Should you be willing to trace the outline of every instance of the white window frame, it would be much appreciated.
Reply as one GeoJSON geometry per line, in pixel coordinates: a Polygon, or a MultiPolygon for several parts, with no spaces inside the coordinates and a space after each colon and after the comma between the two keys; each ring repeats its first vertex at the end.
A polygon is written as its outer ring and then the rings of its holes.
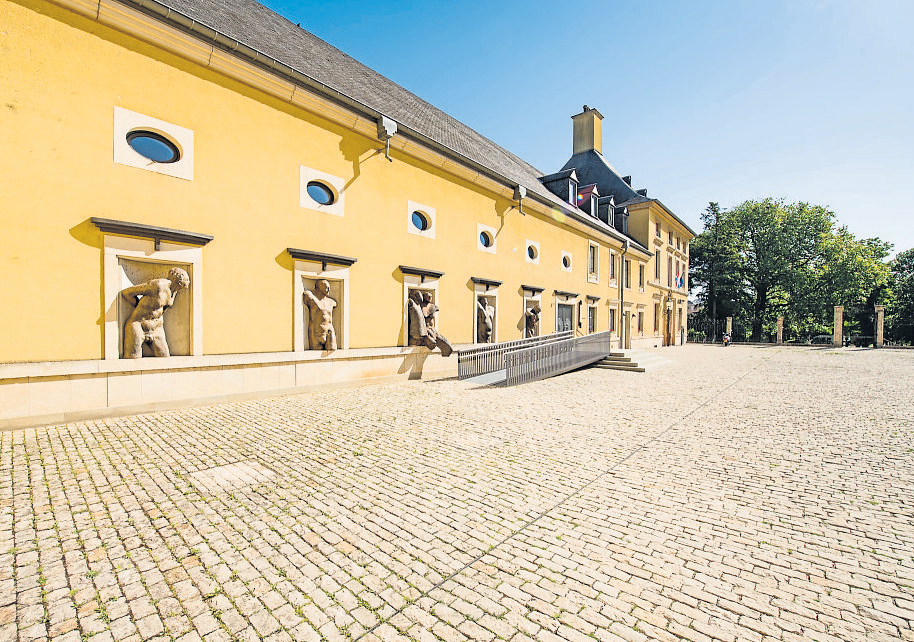
{"type": "Polygon", "coordinates": [[[120,359],[121,340],[123,329],[119,323],[118,308],[120,293],[128,284],[124,283],[119,259],[129,259],[134,261],[188,266],[191,283],[187,290],[178,296],[190,296],[190,351],[192,356],[203,355],[202,331],[203,303],[203,247],[159,241],[159,249],[155,249],[155,241],[151,239],[110,234],[103,234],[104,309],[103,314],[105,326],[104,353],[106,361],[120,359]]]}
{"type": "Polygon", "coordinates": [[[436,235],[436,209],[410,200],[408,203],[406,218],[407,232],[414,235],[430,239],[435,239],[436,235]],[[426,230],[420,230],[413,225],[412,220],[412,215],[414,211],[418,211],[428,217],[429,221],[429,228],[426,230]]]}
{"type": "Polygon", "coordinates": [[[300,207],[311,210],[342,217],[345,212],[345,179],[304,165],[300,165],[300,207]],[[316,202],[307,192],[308,183],[313,181],[319,182],[330,188],[333,193],[334,199],[332,203],[324,205],[316,202]]]}
{"type": "Polygon", "coordinates": [[[479,296],[494,296],[495,300],[495,315],[493,319],[493,328],[492,332],[493,336],[492,343],[498,343],[498,323],[499,307],[498,286],[486,285],[482,283],[474,283],[473,291],[474,295],[472,308],[473,312],[473,326],[472,331],[473,343],[479,343],[478,335],[477,312],[477,302],[479,296]]]}
{"type": "Polygon", "coordinates": [[[526,238],[524,253],[526,262],[532,264],[539,265],[540,263],[541,252],[540,249],[540,243],[526,238]],[[528,253],[528,248],[532,245],[535,249],[536,257],[531,259],[528,253]]]}
{"type": "Polygon", "coordinates": [[[293,350],[297,352],[312,349],[307,343],[306,336],[307,335],[305,306],[303,297],[305,289],[304,284],[304,278],[316,280],[324,279],[341,283],[342,300],[337,301],[337,305],[341,307],[341,327],[337,342],[337,349],[349,349],[349,292],[350,266],[343,266],[327,264],[325,270],[323,262],[297,259],[293,259],[293,350]]]}
{"type": "Polygon", "coordinates": [[[496,235],[497,231],[494,227],[480,223],[477,223],[477,229],[476,244],[477,250],[492,254],[496,254],[497,237],[496,235]],[[490,247],[485,247],[482,243],[480,239],[481,234],[485,232],[489,234],[492,239],[492,243],[490,247]]]}
{"type": "MultiPolygon", "coordinates": [[[[402,312],[403,310],[402,323],[403,332],[400,345],[403,347],[419,347],[417,346],[409,346],[409,289],[416,288],[423,290],[429,290],[433,292],[433,302],[438,306],[440,302],[439,293],[439,277],[420,276],[411,274],[403,274],[402,312]]],[[[441,328],[437,325],[438,319],[438,314],[436,311],[436,327],[441,328]]]]}
{"type": "Polygon", "coordinates": [[[194,131],[168,122],[115,106],[114,110],[113,159],[115,163],[182,179],[192,181],[194,176],[194,131]],[[133,149],[127,141],[127,134],[137,130],[147,130],[165,137],[177,146],[180,154],[179,160],[169,163],[159,163],[143,156],[133,149]]]}
{"type": "Polygon", "coordinates": [[[599,245],[591,241],[588,241],[588,282],[593,283],[599,283],[599,245]],[[590,256],[591,258],[591,250],[593,253],[593,271],[591,271],[590,256]]]}

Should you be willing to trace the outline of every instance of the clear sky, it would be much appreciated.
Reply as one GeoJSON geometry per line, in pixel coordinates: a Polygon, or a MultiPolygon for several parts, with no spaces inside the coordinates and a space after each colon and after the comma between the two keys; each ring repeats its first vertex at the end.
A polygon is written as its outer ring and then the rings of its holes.
{"type": "Polygon", "coordinates": [[[914,0],[707,0],[658,2],[581,0],[566,3],[506,0],[480,2],[268,0],[268,6],[548,173],[558,170],[571,155],[571,117],[587,104],[604,114],[603,156],[623,175],[632,175],[634,188],[645,188],[699,233],[702,227],[698,216],[711,200],[726,208],[746,200],[770,196],[827,205],[857,237],[880,237],[901,251],[914,245],[914,0]]]}

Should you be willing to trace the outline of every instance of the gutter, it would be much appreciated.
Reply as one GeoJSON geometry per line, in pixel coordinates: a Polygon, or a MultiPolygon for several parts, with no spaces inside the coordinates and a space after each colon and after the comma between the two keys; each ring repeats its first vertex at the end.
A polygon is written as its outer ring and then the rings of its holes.
{"type": "MultiPolygon", "coordinates": [[[[222,49],[243,57],[257,65],[277,73],[355,112],[374,121],[379,121],[385,115],[363,103],[290,67],[269,55],[246,45],[238,40],[216,31],[181,12],[154,0],[112,0],[133,7],[206,41],[210,41],[222,49]]],[[[482,165],[447,146],[424,135],[417,131],[397,122],[398,132],[468,167],[482,175],[513,190],[521,184],[492,169],[482,165]]],[[[594,221],[567,207],[567,203],[560,203],[538,193],[529,186],[523,186],[528,188],[528,197],[547,207],[560,207],[564,214],[623,243],[631,240],[610,226],[605,228],[594,225],[594,221]]],[[[649,255],[649,251],[635,242],[636,246],[649,255]]]]}

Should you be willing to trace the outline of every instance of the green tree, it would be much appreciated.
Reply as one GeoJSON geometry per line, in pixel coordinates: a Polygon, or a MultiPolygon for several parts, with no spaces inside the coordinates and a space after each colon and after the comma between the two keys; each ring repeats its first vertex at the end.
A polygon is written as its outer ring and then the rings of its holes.
{"type": "Polygon", "coordinates": [[[741,275],[739,271],[739,258],[736,241],[736,231],[732,225],[730,217],[720,210],[718,203],[712,201],[701,215],[704,231],[690,242],[689,267],[690,282],[699,289],[698,299],[706,315],[714,320],[727,316],[734,316],[738,310],[738,301],[741,297],[741,275]]]}
{"type": "Polygon", "coordinates": [[[752,341],[760,341],[764,323],[773,323],[776,312],[788,313],[791,308],[791,302],[808,289],[822,263],[826,240],[832,230],[834,214],[826,208],[803,203],[785,204],[783,199],[768,199],[760,201],[746,201],[732,210],[733,224],[738,231],[738,251],[747,291],[751,299],[752,341]]]}
{"type": "Polygon", "coordinates": [[[910,323],[914,322],[914,248],[896,254],[895,259],[891,262],[892,280],[892,291],[895,298],[890,312],[895,319],[910,323]]]}

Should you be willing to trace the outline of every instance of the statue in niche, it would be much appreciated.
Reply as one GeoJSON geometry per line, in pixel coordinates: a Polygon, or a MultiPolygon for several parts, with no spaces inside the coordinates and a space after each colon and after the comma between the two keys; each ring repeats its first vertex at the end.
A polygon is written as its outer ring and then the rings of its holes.
{"type": "Polygon", "coordinates": [[[308,307],[310,312],[310,320],[308,329],[310,349],[337,350],[337,342],[334,328],[332,322],[332,316],[333,310],[337,304],[336,300],[329,296],[330,292],[330,283],[324,279],[317,281],[313,291],[306,290],[303,295],[305,303],[308,307]]]}
{"type": "Polygon", "coordinates": [[[539,336],[539,327],[538,327],[541,310],[539,304],[534,302],[532,306],[525,313],[525,337],[529,338],[539,336]]]}
{"type": "Polygon", "coordinates": [[[452,353],[453,349],[448,340],[436,330],[435,314],[439,308],[433,303],[430,293],[424,293],[418,289],[410,290],[408,304],[408,346],[424,346],[431,350],[436,348],[440,349],[442,356],[447,357],[452,353]]]}
{"type": "Polygon", "coordinates": [[[483,296],[479,296],[477,300],[477,341],[481,343],[489,343],[492,341],[495,307],[489,304],[487,298],[483,296]]]}
{"type": "Polygon", "coordinates": [[[165,278],[153,279],[147,282],[124,289],[119,293],[135,306],[124,326],[124,351],[123,358],[142,358],[144,344],[149,344],[153,356],[160,357],[170,356],[164,328],[164,315],[166,310],[173,306],[177,295],[180,291],[189,287],[190,281],[187,271],[177,267],[172,267],[165,278]]]}

